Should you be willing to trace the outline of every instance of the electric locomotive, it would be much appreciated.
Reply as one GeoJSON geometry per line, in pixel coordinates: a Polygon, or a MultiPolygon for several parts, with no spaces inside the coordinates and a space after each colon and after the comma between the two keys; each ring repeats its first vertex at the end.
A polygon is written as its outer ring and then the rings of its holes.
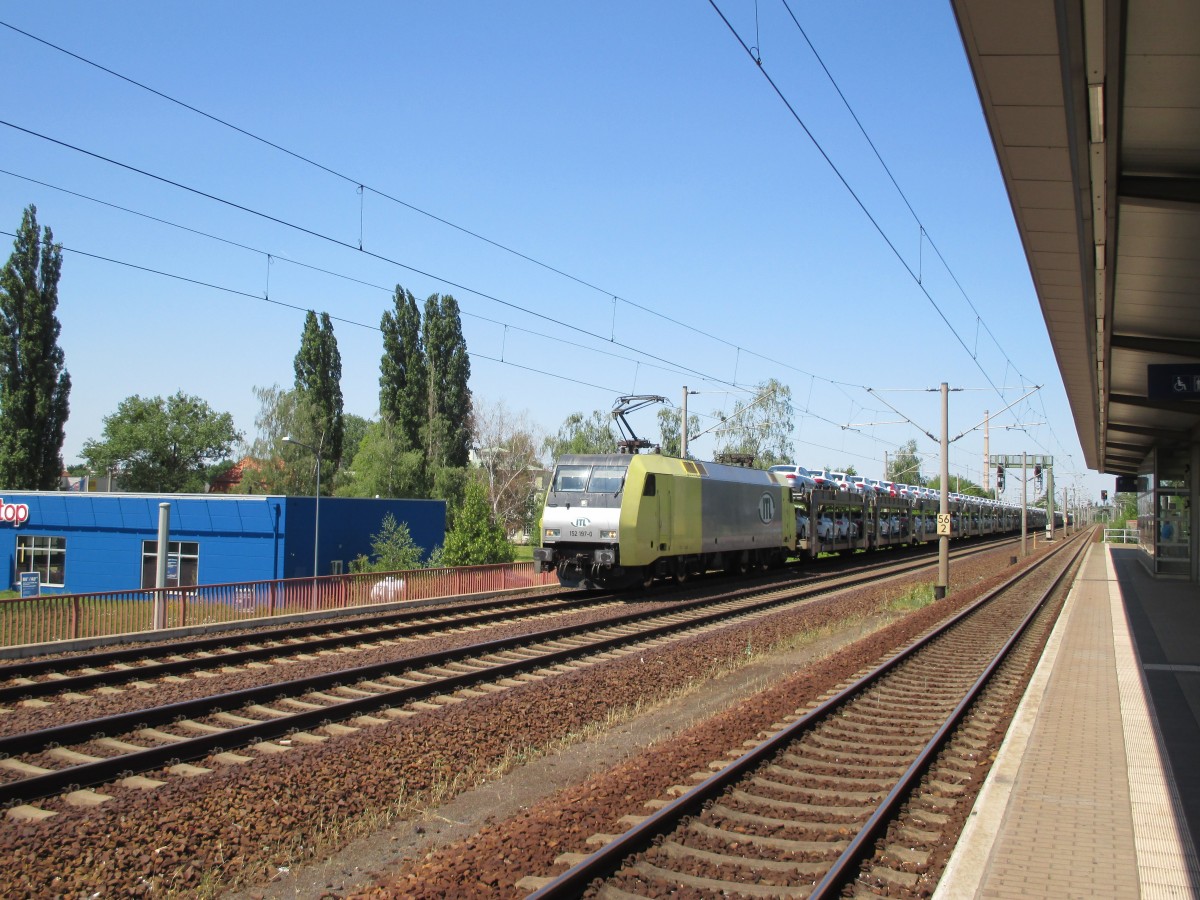
{"type": "Polygon", "coordinates": [[[556,571],[562,586],[602,588],[626,587],[668,577],[683,582],[692,575],[715,569],[738,571],[781,564],[796,547],[796,519],[790,490],[760,470],[647,454],[609,454],[601,455],[566,455],[557,461],[540,525],[542,547],[536,548],[533,556],[541,572],[556,571]]]}

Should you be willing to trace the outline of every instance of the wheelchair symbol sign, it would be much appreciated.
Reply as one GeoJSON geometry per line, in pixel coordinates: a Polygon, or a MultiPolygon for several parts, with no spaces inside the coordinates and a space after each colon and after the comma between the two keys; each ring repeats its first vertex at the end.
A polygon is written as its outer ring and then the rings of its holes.
{"type": "Polygon", "coordinates": [[[1172,364],[1151,364],[1147,366],[1147,399],[1172,399],[1182,401],[1200,401],[1200,364],[1170,363],[1172,364]]]}

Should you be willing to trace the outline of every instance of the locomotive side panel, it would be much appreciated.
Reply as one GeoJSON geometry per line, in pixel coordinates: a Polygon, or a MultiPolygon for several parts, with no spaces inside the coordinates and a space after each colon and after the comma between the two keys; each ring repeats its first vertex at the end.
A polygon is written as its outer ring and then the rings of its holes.
{"type": "Polygon", "coordinates": [[[645,471],[645,467],[631,464],[620,514],[619,543],[622,565],[629,567],[643,567],[654,562],[659,556],[660,487],[663,477],[658,473],[645,471]]]}
{"type": "Polygon", "coordinates": [[[671,477],[673,500],[670,533],[674,555],[694,555],[701,552],[704,533],[703,528],[702,513],[706,496],[712,485],[696,475],[682,470],[671,477]]]}
{"type": "MultiPolygon", "coordinates": [[[[748,482],[708,480],[704,486],[701,520],[703,532],[703,552],[714,553],[780,547],[786,543],[785,524],[788,517],[784,515],[784,491],[777,485],[748,482]]],[[[792,530],[796,526],[792,517],[792,530]]]]}

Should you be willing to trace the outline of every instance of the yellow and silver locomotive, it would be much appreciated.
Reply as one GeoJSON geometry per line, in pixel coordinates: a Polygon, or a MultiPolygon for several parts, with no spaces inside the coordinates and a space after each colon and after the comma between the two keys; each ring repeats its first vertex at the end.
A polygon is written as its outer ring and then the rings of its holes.
{"type": "Polygon", "coordinates": [[[556,571],[563,586],[622,587],[669,577],[682,582],[691,575],[717,569],[738,571],[781,564],[796,547],[796,519],[790,491],[763,471],[651,454],[613,454],[609,455],[567,455],[558,460],[546,500],[541,525],[541,546],[533,552],[541,571],[556,571]]]}

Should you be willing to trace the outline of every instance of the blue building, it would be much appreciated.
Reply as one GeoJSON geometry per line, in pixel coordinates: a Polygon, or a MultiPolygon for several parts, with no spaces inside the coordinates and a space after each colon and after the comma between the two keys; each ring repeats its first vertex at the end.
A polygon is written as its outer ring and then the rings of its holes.
{"type": "Polygon", "coordinates": [[[446,513],[445,501],[321,498],[319,505],[320,536],[316,536],[317,504],[313,497],[230,495],[161,495],[7,491],[0,500],[0,560],[7,560],[10,584],[16,588],[22,572],[38,572],[44,593],[83,593],[153,587],[157,569],[157,536],[160,503],[170,503],[171,584],[209,584],[312,576],[314,563],[314,537],[318,542],[320,575],[348,572],[351,559],[370,554],[371,537],[380,532],[386,515],[407,526],[415,543],[427,554],[444,541],[446,513]]]}

